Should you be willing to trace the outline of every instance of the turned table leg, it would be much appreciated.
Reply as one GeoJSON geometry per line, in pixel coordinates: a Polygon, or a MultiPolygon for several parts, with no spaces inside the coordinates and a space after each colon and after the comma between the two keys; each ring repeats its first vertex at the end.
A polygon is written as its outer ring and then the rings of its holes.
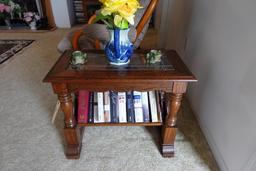
{"type": "Polygon", "coordinates": [[[182,93],[167,93],[167,102],[168,106],[167,115],[165,119],[165,122],[162,131],[162,153],[164,157],[173,157],[174,155],[174,144],[176,133],[176,129],[177,113],[180,107],[181,102],[182,98],[182,93]]]}
{"type": "Polygon", "coordinates": [[[58,95],[58,98],[60,102],[60,106],[62,110],[65,115],[65,117],[64,124],[65,122],[64,131],[64,135],[66,142],[66,149],[65,153],[67,158],[70,159],[79,159],[82,145],[82,135],[83,129],[78,126],[77,125],[73,110],[73,105],[72,98],[71,94],[67,91],[66,86],[65,84],[57,84],[53,85],[55,91],[58,95]]]}

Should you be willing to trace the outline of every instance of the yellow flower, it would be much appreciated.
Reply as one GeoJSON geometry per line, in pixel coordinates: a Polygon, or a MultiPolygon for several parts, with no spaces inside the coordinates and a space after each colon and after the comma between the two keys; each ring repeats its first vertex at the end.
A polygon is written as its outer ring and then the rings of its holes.
{"type": "Polygon", "coordinates": [[[114,16],[119,15],[116,19],[116,22],[119,23],[123,19],[127,20],[129,23],[133,25],[134,23],[134,15],[138,8],[142,8],[141,7],[138,1],[139,0],[100,0],[100,1],[103,5],[103,7],[101,11],[102,15],[107,16],[105,15],[110,15],[114,14],[114,16]]]}
{"type": "Polygon", "coordinates": [[[118,10],[127,0],[101,0],[99,1],[103,3],[103,7],[101,11],[102,14],[105,15],[111,15],[112,13],[116,13],[118,10]]]}
{"type": "Polygon", "coordinates": [[[117,15],[115,15],[114,20],[114,24],[117,26],[119,26],[121,23],[123,19],[121,16],[117,15]]]}
{"type": "Polygon", "coordinates": [[[140,5],[137,0],[129,0],[121,6],[118,10],[119,15],[127,20],[130,24],[134,25],[134,16],[136,15],[134,15],[138,8],[140,8],[140,5]]]}

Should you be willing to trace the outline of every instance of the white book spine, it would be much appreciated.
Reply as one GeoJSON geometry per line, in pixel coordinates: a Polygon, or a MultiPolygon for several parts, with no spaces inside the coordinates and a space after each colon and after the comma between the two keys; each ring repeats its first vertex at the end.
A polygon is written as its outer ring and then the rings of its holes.
{"type": "Polygon", "coordinates": [[[133,93],[133,97],[134,105],[135,109],[137,107],[143,108],[142,107],[141,92],[137,91],[134,91],[133,93]]]}
{"type": "Polygon", "coordinates": [[[157,115],[157,111],[156,98],[155,91],[149,91],[149,98],[151,113],[151,118],[152,122],[159,122],[158,116],[157,115]]]}
{"type": "Polygon", "coordinates": [[[148,92],[142,92],[142,104],[143,112],[144,122],[149,122],[150,121],[149,116],[149,107],[148,96],[148,92]]]}
{"type": "Polygon", "coordinates": [[[103,92],[99,92],[97,93],[98,95],[98,116],[99,122],[104,122],[104,112],[103,97],[103,92]]]}
{"type": "Polygon", "coordinates": [[[135,122],[143,122],[143,113],[142,104],[142,100],[141,96],[142,96],[141,92],[137,91],[134,91],[133,93],[134,109],[135,118],[135,122]]]}
{"type": "Polygon", "coordinates": [[[110,109],[110,92],[108,91],[106,92],[104,92],[104,121],[107,122],[111,122],[110,109]]]}
{"type": "Polygon", "coordinates": [[[134,108],[135,118],[135,122],[140,123],[138,122],[143,122],[143,111],[141,107],[136,107],[138,108],[134,108]]]}
{"type": "Polygon", "coordinates": [[[127,118],[126,105],[126,93],[124,92],[118,92],[118,105],[119,121],[121,123],[125,123],[127,122],[127,118]]]}
{"type": "Polygon", "coordinates": [[[98,123],[99,122],[98,115],[98,105],[97,100],[98,102],[97,92],[94,92],[94,118],[93,116],[94,120],[94,123],[98,123]]]}

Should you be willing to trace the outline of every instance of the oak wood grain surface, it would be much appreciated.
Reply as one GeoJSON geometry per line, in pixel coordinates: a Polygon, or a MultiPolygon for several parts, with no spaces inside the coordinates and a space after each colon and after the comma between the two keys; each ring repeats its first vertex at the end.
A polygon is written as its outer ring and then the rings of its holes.
{"type": "Polygon", "coordinates": [[[195,77],[184,64],[177,53],[172,50],[162,50],[163,55],[161,63],[151,65],[147,64],[145,58],[146,54],[149,50],[136,51],[132,57],[129,65],[118,67],[114,67],[108,64],[103,50],[89,50],[85,52],[88,54],[87,64],[76,66],[70,65],[72,51],[67,51],[61,55],[61,56],[46,76],[43,81],[52,83],[53,90],[58,96],[61,108],[65,116],[64,123],[65,124],[64,131],[65,139],[67,144],[65,154],[68,159],[79,159],[81,150],[82,142],[83,128],[87,126],[162,126],[162,131],[161,150],[164,157],[174,157],[174,144],[176,133],[177,125],[176,123],[178,118],[177,114],[182,100],[182,96],[186,91],[188,83],[198,81],[195,77]],[[163,121],[154,123],[153,122],[145,123],[86,123],[88,124],[77,123],[74,111],[75,106],[72,100],[71,94],[80,90],[99,91],[106,91],[111,90],[118,91],[139,90],[143,91],[156,90],[163,90],[164,92],[165,106],[160,101],[158,105],[162,107],[162,117],[163,121]]]}

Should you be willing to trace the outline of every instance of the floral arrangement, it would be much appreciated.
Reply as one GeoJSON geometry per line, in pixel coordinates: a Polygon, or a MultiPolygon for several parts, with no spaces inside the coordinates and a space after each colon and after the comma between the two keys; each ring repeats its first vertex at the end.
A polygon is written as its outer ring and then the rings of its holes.
{"type": "Polygon", "coordinates": [[[22,12],[20,5],[16,3],[15,3],[11,0],[0,0],[0,19],[12,19],[16,16],[19,16],[17,17],[21,18],[21,10],[22,12]]]}
{"type": "Polygon", "coordinates": [[[13,18],[17,17],[21,19],[23,18],[21,16],[22,10],[19,4],[15,3],[14,2],[10,0],[9,3],[9,4],[11,8],[11,18],[13,18]]]}
{"type": "Polygon", "coordinates": [[[11,6],[5,4],[0,2],[0,19],[6,19],[11,17],[11,6]]]}
{"type": "Polygon", "coordinates": [[[122,29],[127,29],[129,26],[129,24],[134,25],[134,21],[135,13],[139,8],[142,8],[138,0],[99,0],[103,5],[99,13],[94,21],[95,22],[99,21],[100,20],[102,21],[111,29],[117,28],[122,29]]]}
{"type": "Polygon", "coordinates": [[[39,20],[40,20],[40,16],[38,15],[34,12],[25,12],[24,14],[23,12],[24,18],[23,17],[24,21],[28,23],[29,24],[33,22],[35,22],[39,20]]]}

